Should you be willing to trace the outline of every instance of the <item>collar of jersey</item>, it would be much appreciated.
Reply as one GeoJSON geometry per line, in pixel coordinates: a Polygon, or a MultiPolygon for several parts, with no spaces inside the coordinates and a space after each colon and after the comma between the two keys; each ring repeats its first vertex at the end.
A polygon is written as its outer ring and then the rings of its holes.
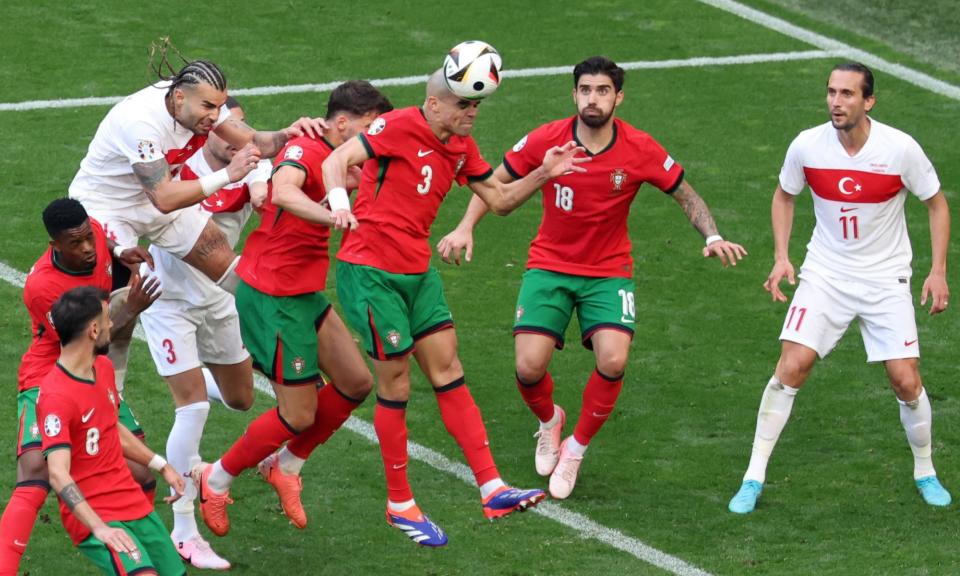
{"type": "Polygon", "coordinates": [[[614,120],[613,127],[613,133],[610,142],[602,149],[598,153],[593,153],[581,142],[577,136],[577,128],[579,120],[579,117],[573,117],[572,132],[573,140],[580,146],[584,148],[584,153],[588,156],[594,157],[602,154],[612,148],[615,144],[618,136],[617,124],[614,120]]]}
{"type": "Polygon", "coordinates": [[[72,276],[90,276],[93,272],[96,266],[96,264],[88,270],[81,271],[71,270],[60,263],[57,257],[57,252],[51,249],[51,261],[56,268],[62,272],[72,276]]]}

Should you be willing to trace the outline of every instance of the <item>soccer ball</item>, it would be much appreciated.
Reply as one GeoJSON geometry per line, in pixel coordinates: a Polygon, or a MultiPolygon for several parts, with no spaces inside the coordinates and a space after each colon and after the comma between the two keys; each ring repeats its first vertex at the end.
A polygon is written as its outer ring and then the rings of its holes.
{"type": "Polygon", "coordinates": [[[487,97],[496,90],[500,82],[501,57],[495,48],[482,41],[465,41],[457,45],[449,51],[445,58],[443,68],[444,78],[448,87],[452,93],[461,98],[469,100],[478,100],[487,97]]]}

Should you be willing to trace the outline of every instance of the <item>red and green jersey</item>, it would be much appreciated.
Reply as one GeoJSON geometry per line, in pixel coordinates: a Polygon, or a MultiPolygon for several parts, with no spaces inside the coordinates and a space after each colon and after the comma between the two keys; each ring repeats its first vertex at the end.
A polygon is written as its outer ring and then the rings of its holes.
{"type": "MultiPolygon", "coordinates": [[[[324,291],[329,262],[328,247],[330,232],[329,226],[306,221],[272,204],[272,188],[263,205],[260,226],[249,235],[236,273],[248,284],[259,291],[274,296],[289,296],[324,291]]],[[[324,139],[316,140],[305,136],[291,139],[276,157],[274,172],[281,167],[290,166],[303,171],[307,177],[300,189],[313,201],[319,202],[327,197],[322,181],[322,163],[335,148],[324,139]]]]}
{"type": "Polygon", "coordinates": [[[58,261],[51,246],[33,265],[26,279],[23,294],[24,303],[31,318],[33,339],[28,349],[22,357],[18,375],[18,390],[22,391],[39,386],[40,382],[50,371],[60,354],[60,344],[59,337],[50,320],[50,311],[54,302],[66,291],[80,286],[93,286],[108,291],[112,289],[112,260],[102,226],[91,217],[90,224],[94,234],[97,254],[95,266],[90,270],[79,272],[66,269],[58,261]]]}
{"type": "MultiPolygon", "coordinates": [[[[664,192],[671,192],[682,182],[683,170],[651,136],[618,119],[614,119],[612,142],[584,165],[586,172],[566,174],[549,181],[542,187],[543,217],[536,237],[531,244],[527,267],[574,275],[594,277],[631,277],[633,265],[627,221],[631,204],[641,185],[646,181],[664,192]]],[[[546,124],[536,129],[520,140],[504,157],[504,167],[516,179],[522,178],[540,165],[547,150],[576,139],[577,116],[546,124]]]]}
{"type": "Polygon", "coordinates": [[[338,256],[341,261],[373,267],[392,273],[416,274],[428,271],[431,254],[429,243],[430,227],[435,219],[440,205],[455,181],[460,185],[489,178],[492,174],[491,166],[483,159],[473,138],[453,135],[445,143],[439,140],[429,126],[420,108],[410,107],[380,115],[365,133],[359,136],[371,158],[363,166],[361,183],[353,211],[359,223],[357,230],[346,232],[338,256]]]}
{"type": "MultiPolygon", "coordinates": [[[[58,362],[53,363],[41,384],[37,407],[37,418],[42,430],[42,445],[45,455],[56,449],[69,449],[71,458],[70,475],[91,507],[104,522],[138,520],[152,512],[152,506],[128,469],[123,453],[118,428],[119,397],[115,385],[113,365],[106,356],[100,355],[94,362],[94,380],[87,380],[71,374],[58,362]]],[[[63,523],[74,544],[79,544],[91,533],[61,501],[60,510],[63,523]]]]}

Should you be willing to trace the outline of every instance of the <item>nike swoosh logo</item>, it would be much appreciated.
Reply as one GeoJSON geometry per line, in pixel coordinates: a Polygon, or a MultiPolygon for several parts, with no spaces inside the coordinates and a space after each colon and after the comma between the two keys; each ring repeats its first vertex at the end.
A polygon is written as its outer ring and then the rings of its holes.
{"type": "Polygon", "coordinates": [[[21,547],[24,548],[28,545],[27,544],[22,542],[17,539],[16,538],[13,542],[15,546],[21,547]]]}
{"type": "Polygon", "coordinates": [[[840,209],[841,213],[844,213],[856,210],[859,208],[855,207],[849,208],[845,207],[841,207],[840,209]]]}
{"type": "Polygon", "coordinates": [[[425,157],[434,152],[434,150],[430,149],[431,150],[424,151],[420,149],[417,154],[419,158],[425,157]]]}
{"type": "Polygon", "coordinates": [[[608,417],[610,413],[601,414],[595,413],[597,412],[592,412],[593,417],[601,418],[608,417]]]}
{"type": "Polygon", "coordinates": [[[904,346],[907,347],[908,347],[914,344],[918,341],[916,338],[915,340],[909,341],[904,340],[904,346]]]}
{"type": "Polygon", "coordinates": [[[88,421],[92,416],[92,415],[95,410],[95,408],[93,408],[86,414],[81,416],[81,422],[84,423],[88,422],[88,421]]]}
{"type": "Polygon", "coordinates": [[[399,470],[404,468],[408,465],[404,464],[399,465],[395,464],[391,467],[395,470],[399,470]]]}

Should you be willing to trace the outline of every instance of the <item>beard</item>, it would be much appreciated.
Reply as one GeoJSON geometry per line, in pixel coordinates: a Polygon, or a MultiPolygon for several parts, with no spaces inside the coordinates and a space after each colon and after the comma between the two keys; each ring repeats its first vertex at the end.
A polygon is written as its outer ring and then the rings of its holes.
{"type": "Polygon", "coordinates": [[[586,108],[578,114],[580,119],[585,125],[591,128],[600,128],[609,122],[613,114],[612,110],[607,114],[604,115],[598,108],[586,108]],[[600,114],[594,115],[588,115],[584,113],[588,110],[595,110],[600,114]]]}

